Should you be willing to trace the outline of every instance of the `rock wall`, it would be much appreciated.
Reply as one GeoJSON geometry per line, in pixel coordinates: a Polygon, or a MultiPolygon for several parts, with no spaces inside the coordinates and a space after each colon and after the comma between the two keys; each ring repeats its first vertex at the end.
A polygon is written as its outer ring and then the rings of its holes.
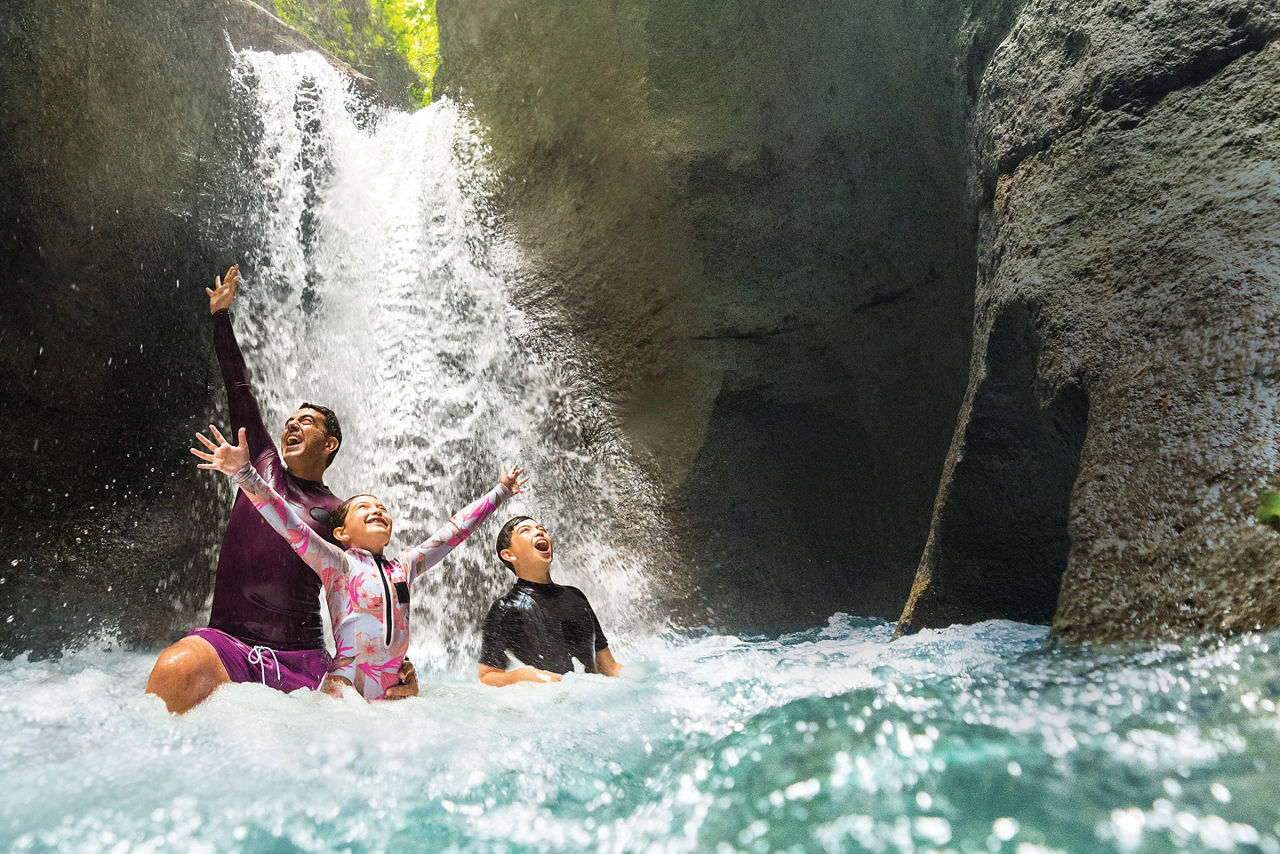
{"type": "Polygon", "coordinates": [[[205,286],[244,246],[233,171],[242,134],[229,87],[229,37],[236,45],[291,51],[310,44],[248,0],[180,0],[158,4],[126,0],[10,0],[0,25],[0,180],[0,277],[4,281],[0,331],[0,500],[9,510],[0,521],[0,652],[46,654],[100,630],[154,643],[189,625],[211,588],[210,558],[227,502],[191,465],[185,448],[215,401],[205,286]]]}
{"type": "Polygon", "coordinates": [[[436,91],[471,104],[494,150],[496,204],[532,262],[522,301],[551,329],[584,343],[584,356],[622,413],[620,427],[666,492],[683,570],[703,586],[720,621],[736,625],[811,623],[838,610],[895,617],[907,594],[927,531],[929,509],[964,386],[971,324],[976,212],[968,194],[970,73],[998,44],[1004,5],[974,17],[966,4],[760,3],[744,16],[740,5],[719,0],[634,0],[612,4],[439,2],[442,56],[436,91]]]}
{"type": "Polygon", "coordinates": [[[928,545],[900,627],[904,630],[993,617],[1048,620],[1061,638],[1085,641],[1168,637],[1280,625],[1280,538],[1252,520],[1259,492],[1277,484],[1280,287],[1280,10],[1268,2],[1067,3],[1028,1],[982,78],[974,123],[981,205],[974,349],[968,388],[937,501],[928,545]]]}

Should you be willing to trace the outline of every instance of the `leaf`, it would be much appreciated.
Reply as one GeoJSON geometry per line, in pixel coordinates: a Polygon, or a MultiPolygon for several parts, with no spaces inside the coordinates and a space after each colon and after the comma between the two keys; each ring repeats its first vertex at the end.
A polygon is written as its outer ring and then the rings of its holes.
{"type": "Polygon", "coordinates": [[[1255,516],[1260,523],[1265,524],[1280,532],[1280,493],[1270,491],[1260,494],[1260,503],[1255,512],[1255,516]]]}

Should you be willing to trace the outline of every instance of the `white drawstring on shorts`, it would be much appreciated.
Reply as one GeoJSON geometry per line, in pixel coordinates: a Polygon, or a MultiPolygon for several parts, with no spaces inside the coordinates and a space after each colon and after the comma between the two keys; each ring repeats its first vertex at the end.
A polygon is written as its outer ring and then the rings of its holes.
{"type": "Polygon", "coordinates": [[[259,645],[253,647],[250,652],[247,659],[250,664],[255,664],[259,666],[261,671],[262,684],[266,685],[266,672],[263,652],[270,654],[275,665],[278,682],[281,677],[279,664],[274,651],[268,647],[259,645]]]}

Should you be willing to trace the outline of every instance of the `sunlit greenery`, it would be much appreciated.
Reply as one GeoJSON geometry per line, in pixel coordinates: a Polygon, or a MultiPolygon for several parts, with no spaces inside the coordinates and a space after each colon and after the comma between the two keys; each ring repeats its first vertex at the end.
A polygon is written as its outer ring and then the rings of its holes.
{"type": "Polygon", "coordinates": [[[1268,525],[1280,533],[1280,495],[1272,491],[1266,491],[1260,497],[1260,503],[1255,512],[1255,516],[1259,522],[1268,525]]]}
{"type": "Polygon", "coordinates": [[[439,43],[435,9],[437,0],[371,0],[372,4],[387,26],[395,35],[399,51],[424,81],[429,84],[439,64],[439,43]]]}
{"type": "Polygon", "coordinates": [[[407,101],[421,105],[430,100],[432,78],[439,64],[439,47],[436,14],[436,0],[273,0],[276,14],[353,67],[374,78],[387,90],[406,89],[407,101]]]}

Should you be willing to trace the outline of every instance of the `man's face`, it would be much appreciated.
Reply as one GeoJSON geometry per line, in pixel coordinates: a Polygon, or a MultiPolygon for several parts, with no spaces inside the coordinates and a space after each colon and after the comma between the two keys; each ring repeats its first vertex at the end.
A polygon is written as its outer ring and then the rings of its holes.
{"type": "Polygon", "coordinates": [[[356,547],[365,549],[379,555],[389,542],[392,530],[392,521],[384,505],[373,495],[360,495],[353,499],[342,526],[334,530],[334,537],[345,547],[356,547]]]}
{"type": "Polygon", "coordinates": [[[512,532],[510,546],[503,550],[503,556],[515,566],[531,570],[549,567],[552,561],[553,553],[552,542],[544,527],[535,520],[527,519],[519,522],[512,532]]]}
{"type": "Polygon", "coordinates": [[[307,464],[323,463],[329,454],[337,445],[330,445],[331,439],[326,433],[324,416],[320,412],[305,408],[297,411],[286,421],[281,440],[281,450],[286,467],[299,462],[307,464]]]}

